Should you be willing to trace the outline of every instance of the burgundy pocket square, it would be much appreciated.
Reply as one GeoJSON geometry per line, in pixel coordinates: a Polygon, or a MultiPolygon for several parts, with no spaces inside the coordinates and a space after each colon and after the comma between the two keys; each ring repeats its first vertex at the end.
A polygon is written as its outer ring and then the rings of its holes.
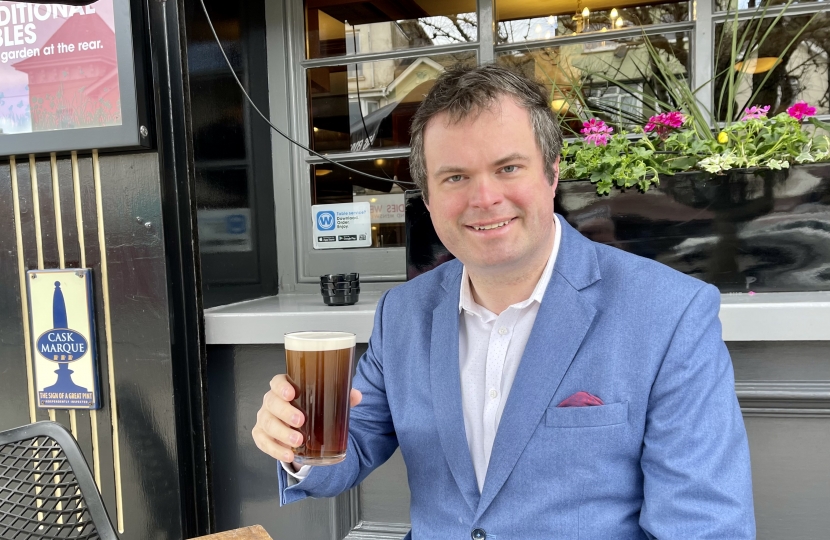
{"type": "Polygon", "coordinates": [[[599,398],[589,393],[582,391],[580,391],[563,400],[557,407],[577,407],[596,406],[603,405],[603,401],[599,398]]]}

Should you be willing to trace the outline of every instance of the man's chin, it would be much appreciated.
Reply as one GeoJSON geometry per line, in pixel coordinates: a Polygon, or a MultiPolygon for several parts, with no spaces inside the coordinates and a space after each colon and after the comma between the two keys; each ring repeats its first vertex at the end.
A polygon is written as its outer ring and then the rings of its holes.
{"type": "Polygon", "coordinates": [[[468,267],[468,271],[472,271],[476,273],[496,274],[506,272],[510,272],[522,264],[519,257],[514,254],[496,254],[492,253],[477,253],[468,261],[458,258],[468,267]],[[482,259],[481,255],[488,255],[482,259]]]}

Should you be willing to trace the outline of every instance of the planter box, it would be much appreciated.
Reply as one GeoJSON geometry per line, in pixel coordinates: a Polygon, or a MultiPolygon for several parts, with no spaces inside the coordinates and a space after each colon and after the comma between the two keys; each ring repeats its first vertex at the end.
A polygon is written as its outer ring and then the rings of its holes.
{"type": "MultiPolygon", "coordinates": [[[[555,204],[556,211],[586,237],[654,260],[715,285],[723,292],[765,292],[830,290],[830,163],[798,165],[788,170],[736,170],[720,176],[697,172],[664,177],[645,194],[635,190],[611,192],[610,196],[597,196],[595,185],[588,180],[560,181],[555,204]]],[[[436,236],[418,192],[408,192],[406,200],[407,274],[409,279],[451,258],[436,236]]],[[[631,276],[633,284],[646,276],[631,276]]]]}

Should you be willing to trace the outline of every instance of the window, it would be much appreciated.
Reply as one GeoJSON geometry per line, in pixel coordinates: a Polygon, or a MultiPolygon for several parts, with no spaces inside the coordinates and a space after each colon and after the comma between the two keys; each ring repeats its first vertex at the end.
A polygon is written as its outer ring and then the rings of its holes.
{"type": "Polygon", "coordinates": [[[547,40],[558,37],[616,30],[660,24],[675,23],[689,20],[689,2],[672,0],[664,2],[644,2],[640,0],[604,0],[585,2],[574,2],[542,2],[502,1],[496,2],[497,32],[497,43],[518,43],[547,40]]]}
{"type": "Polygon", "coordinates": [[[416,0],[397,2],[382,0],[363,1],[321,0],[306,0],[304,6],[306,35],[305,44],[306,58],[324,58],[358,54],[405,50],[461,42],[471,43],[477,41],[477,20],[475,0],[448,0],[444,1],[416,0]],[[367,36],[356,49],[349,42],[355,30],[367,36]]]}
{"type": "MultiPolygon", "coordinates": [[[[604,39],[580,42],[559,46],[526,47],[499,53],[496,58],[497,63],[510,67],[540,81],[550,92],[552,108],[559,114],[564,136],[577,136],[585,118],[594,115],[619,128],[631,129],[635,125],[644,125],[649,117],[657,112],[655,101],[665,102],[664,87],[651,65],[642,34],[628,37],[615,37],[613,32],[602,32],[604,39]]],[[[689,32],[670,33],[648,36],[650,43],[662,50],[675,75],[682,78],[689,78],[689,49],[691,36],[689,32]]]]}
{"type": "MultiPolygon", "coordinates": [[[[312,283],[320,274],[332,271],[359,271],[367,281],[403,281],[405,260],[402,216],[373,214],[373,247],[347,250],[312,250],[309,228],[312,204],[366,201],[379,209],[382,203],[392,209],[408,187],[409,126],[413,113],[434,80],[448,65],[494,61],[517,69],[547,86],[552,108],[559,113],[566,136],[577,136],[582,122],[594,114],[623,129],[644,124],[648,117],[674,104],[645,46],[648,39],[677,80],[695,90],[702,110],[712,111],[715,120],[723,114],[716,106],[723,75],[730,71],[721,40],[724,24],[735,18],[727,9],[739,9],[740,32],[755,25],[766,30],[755,11],[763,1],[767,22],[782,10],[783,0],[572,0],[568,2],[529,2],[525,0],[410,0],[406,2],[330,0],[287,0],[292,44],[304,59],[293,65],[295,94],[291,97],[303,113],[295,115],[298,136],[323,155],[386,180],[359,177],[294,148],[291,181],[297,196],[276,203],[293,214],[294,244],[280,243],[280,260],[296,261],[297,283],[312,283]]],[[[775,77],[762,78],[760,69],[742,81],[732,109],[743,104],[772,104],[777,111],[802,98],[817,107],[819,114],[830,114],[827,28],[830,24],[827,0],[796,0],[793,13],[782,18],[783,31],[768,42],[767,50],[745,50],[744,66],[757,65],[767,56],[777,59],[775,77]],[[788,52],[782,50],[801,28],[805,29],[788,52]]]]}
{"type": "Polygon", "coordinates": [[[347,76],[347,70],[353,74],[353,64],[309,68],[306,73],[309,101],[310,139],[313,149],[319,152],[354,152],[385,148],[405,148],[409,146],[409,127],[412,116],[434,80],[446,67],[456,64],[475,64],[475,52],[463,52],[450,54],[390,59],[368,62],[358,62],[359,72],[366,74],[362,81],[347,76]],[[374,112],[364,108],[358,109],[359,100],[372,98],[378,106],[374,112]]]}
{"type": "Polygon", "coordinates": [[[830,34],[827,30],[830,25],[830,13],[824,12],[816,15],[810,14],[794,16],[784,15],[776,24],[773,16],[740,22],[737,28],[737,35],[764,36],[775,22],[775,26],[765,39],[757,38],[755,48],[751,39],[744,40],[743,50],[739,51],[740,61],[731,66],[732,24],[723,22],[716,24],[715,37],[716,41],[715,58],[717,77],[715,87],[715,105],[719,120],[726,120],[731,112],[733,118],[740,117],[744,109],[755,105],[770,106],[769,117],[785,111],[796,102],[805,101],[816,107],[818,116],[830,113],[830,34]],[[734,79],[734,103],[728,103],[728,93],[724,91],[728,85],[726,78],[731,75],[734,79]]]}

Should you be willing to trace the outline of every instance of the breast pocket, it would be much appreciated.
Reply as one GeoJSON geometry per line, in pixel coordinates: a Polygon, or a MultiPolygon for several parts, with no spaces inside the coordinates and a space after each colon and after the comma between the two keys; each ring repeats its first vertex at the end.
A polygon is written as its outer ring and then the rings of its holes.
{"type": "Polygon", "coordinates": [[[565,428],[575,428],[609,426],[623,423],[627,421],[628,413],[628,402],[621,402],[597,406],[573,407],[552,407],[547,409],[545,423],[546,427],[565,428]]]}

